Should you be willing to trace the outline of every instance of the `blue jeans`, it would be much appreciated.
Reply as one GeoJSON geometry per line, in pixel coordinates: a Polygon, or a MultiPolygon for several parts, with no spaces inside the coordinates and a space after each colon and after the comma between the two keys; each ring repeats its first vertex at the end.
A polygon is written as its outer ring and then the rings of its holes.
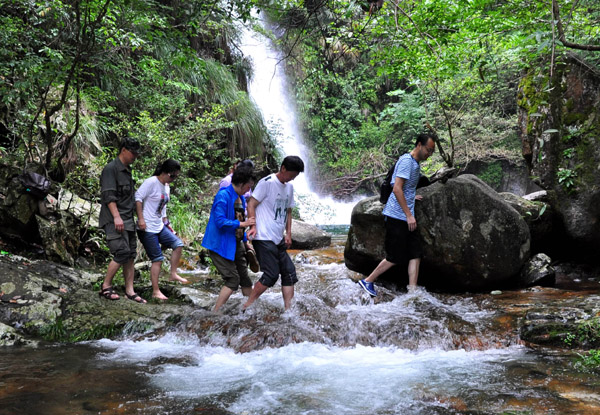
{"type": "Polygon", "coordinates": [[[162,262],[164,258],[162,250],[168,248],[175,249],[184,245],[182,241],[172,232],[165,226],[159,233],[151,233],[139,230],[137,231],[139,240],[141,241],[148,256],[151,262],[162,262]]]}

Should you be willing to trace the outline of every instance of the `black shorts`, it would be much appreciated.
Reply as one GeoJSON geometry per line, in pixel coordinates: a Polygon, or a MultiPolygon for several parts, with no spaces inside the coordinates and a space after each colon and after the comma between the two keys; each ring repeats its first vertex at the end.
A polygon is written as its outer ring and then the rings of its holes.
{"type": "Polygon", "coordinates": [[[422,250],[420,240],[416,231],[409,231],[407,222],[386,216],[385,217],[385,225],[386,231],[385,242],[386,260],[395,264],[401,264],[413,259],[422,257],[422,250]]]}
{"type": "Polygon", "coordinates": [[[258,261],[263,274],[259,280],[260,283],[268,287],[272,287],[277,281],[281,274],[281,286],[292,286],[298,281],[295,267],[286,250],[286,246],[284,240],[278,245],[271,241],[258,240],[254,240],[252,244],[255,250],[258,261]]]}

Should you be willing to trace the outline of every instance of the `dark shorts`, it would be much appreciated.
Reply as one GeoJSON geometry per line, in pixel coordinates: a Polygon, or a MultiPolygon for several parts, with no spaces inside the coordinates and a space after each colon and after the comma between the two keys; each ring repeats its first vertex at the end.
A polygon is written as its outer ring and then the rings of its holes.
{"type": "Polygon", "coordinates": [[[407,222],[386,216],[385,221],[386,234],[385,239],[386,260],[395,264],[401,264],[413,259],[422,257],[422,250],[420,240],[416,231],[409,231],[407,222]]]}
{"type": "Polygon", "coordinates": [[[114,224],[111,223],[104,226],[104,230],[107,237],[107,244],[114,261],[122,265],[130,261],[135,259],[137,252],[137,240],[135,231],[129,231],[117,232],[114,227],[114,224]]]}
{"type": "Polygon", "coordinates": [[[255,250],[260,267],[263,272],[259,282],[268,287],[274,286],[281,274],[281,286],[293,286],[298,280],[296,274],[296,270],[294,265],[286,250],[286,247],[284,239],[278,246],[271,241],[258,240],[254,240],[252,244],[255,250]]]}
{"type": "Polygon", "coordinates": [[[237,241],[235,260],[232,261],[225,258],[213,251],[209,250],[209,255],[218,271],[222,274],[226,286],[234,291],[238,289],[238,287],[252,287],[252,282],[248,275],[248,270],[245,255],[245,249],[242,241],[237,241]]]}
{"type": "Polygon", "coordinates": [[[165,259],[162,250],[168,248],[175,249],[184,245],[178,237],[165,226],[159,233],[151,233],[137,230],[138,236],[151,262],[161,262],[165,259]]]}

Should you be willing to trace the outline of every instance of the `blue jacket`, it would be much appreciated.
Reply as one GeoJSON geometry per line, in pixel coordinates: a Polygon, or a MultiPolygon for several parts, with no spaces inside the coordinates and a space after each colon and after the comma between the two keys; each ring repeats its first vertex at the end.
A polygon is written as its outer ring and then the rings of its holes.
{"type": "MultiPolygon", "coordinates": [[[[239,196],[235,191],[231,184],[227,187],[221,188],[215,196],[211,210],[209,221],[206,228],[204,237],[202,242],[202,246],[212,251],[229,260],[233,261],[235,258],[237,243],[235,234],[240,225],[240,221],[235,218],[234,204],[239,196]]],[[[242,205],[245,211],[246,205],[245,198],[241,197],[242,205]]]]}

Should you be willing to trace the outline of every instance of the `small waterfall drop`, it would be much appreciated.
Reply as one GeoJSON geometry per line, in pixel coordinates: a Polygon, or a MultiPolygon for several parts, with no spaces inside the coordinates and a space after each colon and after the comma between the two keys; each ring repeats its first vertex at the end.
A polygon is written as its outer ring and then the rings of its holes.
{"type": "MultiPolygon", "coordinates": [[[[305,172],[312,171],[313,167],[296,118],[295,94],[291,89],[284,70],[282,53],[278,50],[271,40],[262,34],[244,27],[240,48],[245,55],[251,57],[254,68],[254,75],[249,85],[249,94],[261,110],[269,132],[275,139],[279,151],[283,157],[290,155],[299,155],[305,163],[305,172]]],[[[339,202],[330,197],[323,197],[314,192],[305,174],[301,174],[293,181],[296,203],[299,208],[301,218],[308,223],[323,225],[349,225],[354,202],[339,202]]],[[[266,26],[262,20],[261,25],[266,26]]]]}

